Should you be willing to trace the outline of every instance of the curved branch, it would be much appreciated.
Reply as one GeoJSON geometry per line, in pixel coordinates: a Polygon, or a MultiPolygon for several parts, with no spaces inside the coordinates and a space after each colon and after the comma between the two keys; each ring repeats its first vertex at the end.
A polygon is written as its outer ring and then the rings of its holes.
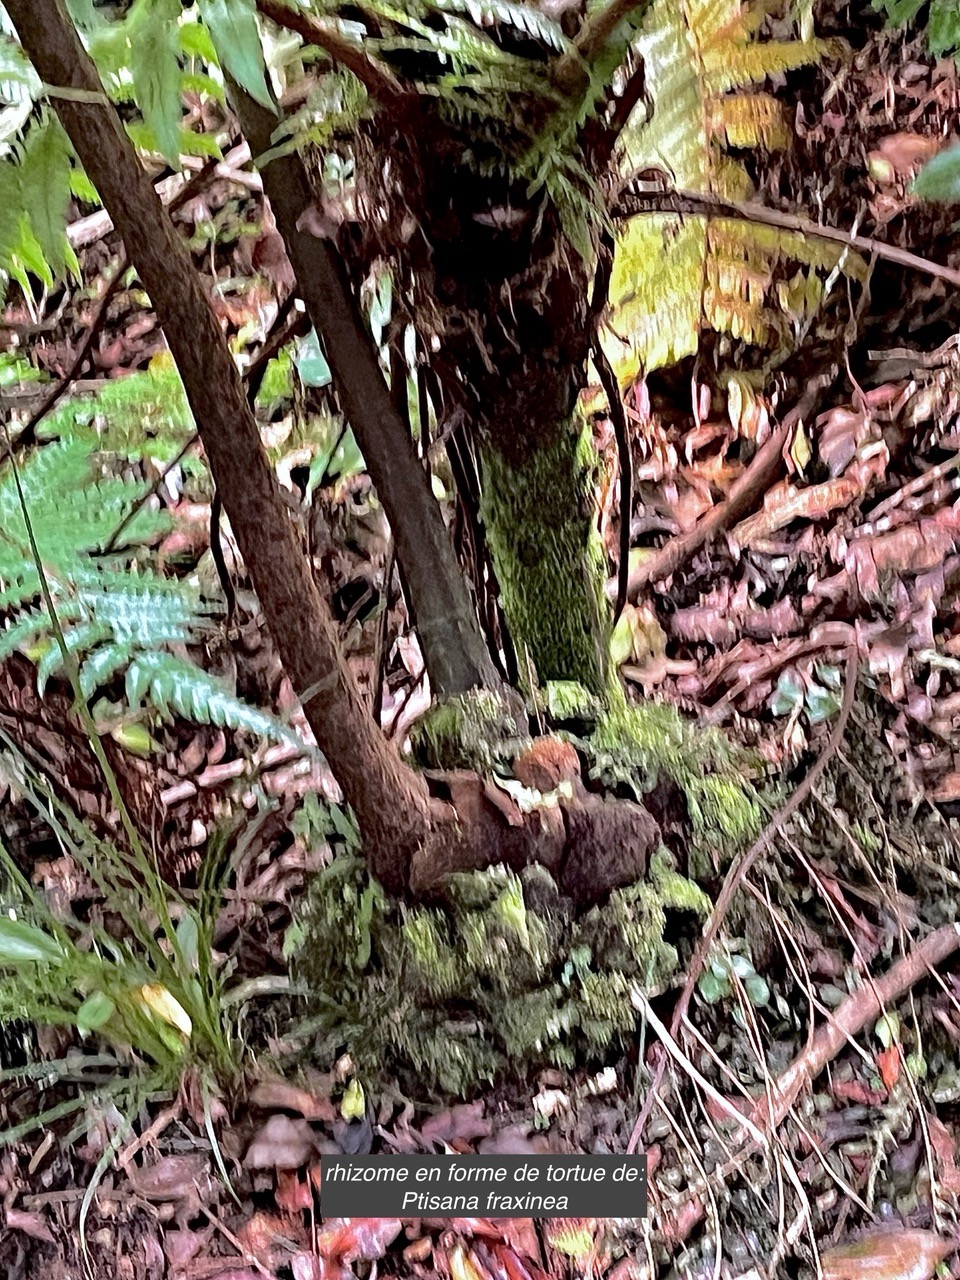
{"type": "Polygon", "coordinates": [[[358,44],[303,10],[293,8],[283,0],[257,0],[258,11],[277,25],[300,35],[304,41],[325,51],[332,59],[352,72],[375,98],[385,105],[395,104],[408,96],[400,83],[389,70],[368,55],[358,44]]]}
{"type": "MultiPolygon", "coordinates": [[[[285,669],[300,696],[308,723],[355,810],[373,873],[391,890],[403,891],[412,854],[426,843],[433,821],[425,784],[388,744],[367,713],[356,679],[344,659],[331,610],[317,587],[267,458],[232,355],[187,249],[166,214],[112,106],[58,95],[53,105],[85,169],[111,215],[159,319],[184,386],[217,487],[285,669]]],[[[98,74],[60,0],[4,0],[5,8],[36,71],[47,84],[90,92],[102,91],[98,74]]]]}
{"type": "Polygon", "coordinates": [[[598,59],[610,39],[624,20],[632,16],[639,21],[650,4],[652,0],[610,0],[607,4],[584,22],[575,40],[575,50],[564,54],[557,63],[554,75],[555,82],[563,90],[571,93],[585,86],[588,80],[588,70],[598,59]]]}
{"type": "Polygon", "coordinates": [[[742,203],[726,201],[710,194],[670,189],[624,191],[612,211],[614,218],[627,218],[653,212],[684,214],[699,216],[716,215],[736,218],[763,225],[832,241],[929,276],[942,279],[956,287],[960,287],[960,271],[874,238],[860,236],[836,227],[813,222],[801,216],[780,211],[752,202],[742,203]]]}

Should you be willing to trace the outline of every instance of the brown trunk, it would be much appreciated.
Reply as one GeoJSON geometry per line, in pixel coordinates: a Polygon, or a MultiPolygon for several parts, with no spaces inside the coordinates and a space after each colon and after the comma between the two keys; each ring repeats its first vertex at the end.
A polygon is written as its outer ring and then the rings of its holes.
{"type": "MultiPolygon", "coordinates": [[[[332,616],[318,590],[262,448],[259,432],[234,362],[186,248],[178,238],[113,109],[104,96],[102,104],[56,96],[51,99],[77,153],[119,231],[158,316],[181,377],[222,500],[285,668],[301,696],[312,731],[355,810],[372,870],[390,889],[405,888],[410,858],[428,837],[429,801],[422,780],[397,757],[366,712],[353,679],[342,658],[332,616]]],[[[38,74],[49,85],[103,96],[98,74],[59,0],[5,0],[5,7],[38,74]]]]}
{"type": "MultiPolygon", "coordinates": [[[[369,332],[345,281],[341,260],[333,244],[300,227],[302,216],[314,203],[301,158],[290,154],[275,158],[262,168],[264,188],[296,275],[298,292],[320,337],[332,371],[338,398],[351,425],[391,527],[433,691],[445,697],[479,687],[495,689],[499,683],[449,537],[425,469],[417,458],[412,439],[390,397],[369,332]]],[[[254,156],[266,153],[278,119],[233,84],[229,96],[254,156]]]]}

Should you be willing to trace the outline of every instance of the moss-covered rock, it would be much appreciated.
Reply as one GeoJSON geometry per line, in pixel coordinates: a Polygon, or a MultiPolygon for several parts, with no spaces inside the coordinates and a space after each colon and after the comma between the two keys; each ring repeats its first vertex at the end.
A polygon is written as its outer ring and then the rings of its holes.
{"type": "Polygon", "coordinates": [[[677,874],[665,850],[654,859],[647,880],[612,894],[606,903],[577,919],[545,869],[534,866],[517,875],[501,867],[451,877],[442,906],[392,904],[370,879],[363,862],[350,854],[340,854],[314,880],[298,924],[294,968],[308,989],[321,1053],[328,1058],[346,1047],[364,1072],[391,1072],[416,1092],[463,1094],[496,1075],[548,1065],[566,1067],[596,1063],[622,1048],[635,1031],[638,1017],[631,995],[661,982],[676,969],[677,953],[664,936],[669,908],[705,914],[710,904],[696,886],[677,874]]]}
{"type": "Polygon", "coordinates": [[[470,769],[487,774],[496,764],[506,762],[529,741],[518,732],[516,712],[500,694],[482,690],[472,690],[466,693],[437,702],[412,726],[410,737],[414,758],[421,767],[433,769],[470,769]]]}
{"type": "MultiPolygon", "coordinates": [[[[758,834],[763,820],[757,792],[749,779],[755,764],[746,751],[733,744],[720,730],[689,722],[670,704],[650,701],[635,705],[615,699],[583,746],[591,765],[591,775],[608,787],[629,787],[640,800],[666,778],[682,791],[695,845],[729,857],[758,834]]],[[[696,874],[707,868],[696,865],[691,868],[696,874]]]]}

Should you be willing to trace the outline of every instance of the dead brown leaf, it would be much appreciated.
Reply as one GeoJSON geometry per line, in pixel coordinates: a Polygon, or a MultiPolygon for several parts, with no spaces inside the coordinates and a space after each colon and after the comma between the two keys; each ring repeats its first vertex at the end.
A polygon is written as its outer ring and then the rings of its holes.
{"type": "Polygon", "coordinates": [[[250,1093],[250,1103],[268,1111],[290,1110],[295,1112],[307,1120],[332,1122],[337,1111],[328,1095],[324,1096],[287,1081],[278,1076],[270,1076],[260,1080],[250,1093]]]}
{"type": "Polygon", "coordinates": [[[426,1120],[421,1127],[421,1134],[426,1144],[451,1144],[458,1141],[463,1143],[472,1144],[478,1140],[489,1136],[492,1128],[490,1121],[485,1116],[485,1103],[481,1098],[474,1102],[455,1106],[440,1112],[426,1120]]]}
{"type": "Polygon", "coordinates": [[[205,1154],[166,1155],[149,1167],[139,1168],[132,1164],[128,1167],[127,1172],[131,1184],[137,1193],[147,1199],[160,1202],[181,1200],[195,1193],[197,1189],[206,1179],[208,1171],[208,1160],[205,1154]]]}
{"type": "Polygon", "coordinates": [[[10,1208],[6,1213],[6,1224],[8,1229],[21,1231],[34,1238],[51,1244],[55,1244],[55,1239],[42,1214],[10,1208]]]}
{"type": "Polygon", "coordinates": [[[243,1162],[247,1169],[297,1169],[308,1163],[318,1152],[317,1136],[306,1119],[294,1119],[279,1113],[270,1116],[248,1146],[243,1162]]]}
{"type": "Polygon", "coordinates": [[[956,1249],[956,1243],[933,1232],[920,1229],[878,1229],[866,1233],[856,1241],[836,1246],[823,1252],[820,1259],[824,1280],[930,1280],[940,1262],[956,1249]]]}

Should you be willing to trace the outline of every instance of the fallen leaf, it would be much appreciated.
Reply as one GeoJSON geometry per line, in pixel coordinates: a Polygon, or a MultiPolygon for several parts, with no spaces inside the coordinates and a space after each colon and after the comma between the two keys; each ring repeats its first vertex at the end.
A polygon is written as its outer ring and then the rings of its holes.
{"type": "Polygon", "coordinates": [[[266,1111],[288,1110],[296,1112],[306,1120],[323,1121],[333,1121],[335,1109],[331,1099],[289,1082],[277,1076],[270,1076],[259,1081],[250,1094],[250,1102],[266,1111]]]}
{"type": "Polygon", "coordinates": [[[833,1247],[822,1253],[820,1261],[824,1280],[930,1280],[939,1264],[957,1247],[955,1242],[944,1238],[933,1232],[920,1229],[894,1229],[871,1230],[857,1240],[833,1247]]]}
{"type": "Polygon", "coordinates": [[[198,1184],[204,1179],[208,1169],[208,1158],[203,1154],[167,1155],[149,1167],[139,1168],[131,1164],[127,1171],[129,1179],[136,1192],[147,1199],[161,1202],[180,1200],[194,1193],[198,1184]]]}
{"type": "Polygon", "coordinates": [[[277,1185],[274,1196],[276,1205],[282,1212],[292,1215],[303,1211],[312,1209],[314,1204],[312,1186],[309,1179],[301,1179],[298,1172],[277,1168],[277,1185]]]}
{"type": "Polygon", "coordinates": [[[244,1166],[249,1169],[297,1169],[308,1163],[318,1153],[317,1138],[309,1123],[304,1119],[295,1119],[278,1113],[269,1117],[249,1145],[243,1160],[244,1166]]]}
{"type": "Polygon", "coordinates": [[[931,1146],[937,1163],[939,1183],[942,1190],[949,1194],[956,1195],[960,1194],[960,1171],[956,1165],[957,1149],[957,1141],[951,1131],[936,1116],[927,1115],[927,1123],[931,1146]]]}
{"type": "Polygon", "coordinates": [[[42,1215],[12,1208],[6,1211],[6,1224],[8,1229],[21,1231],[34,1238],[54,1245],[55,1239],[42,1215]]]}
{"type": "Polygon", "coordinates": [[[356,1260],[373,1261],[381,1257],[389,1245],[401,1231],[402,1225],[401,1220],[396,1218],[358,1218],[327,1219],[317,1243],[318,1252],[327,1258],[350,1262],[356,1260]]]}
{"type": "Polygon", "coordinates": [[[426,1144],[449,1144],[455,1141],[470,1143],[489,1136],[491,1132],[491,1122],[484,1116],[485,1104],[481,1098],[472,1103],[457,1105],[428,1118],[421,1127],[421,1134],[426,1144]]]}
{"type": "Polygon", "coordinates": [[[893,1044],[887,1048],[880,1051],[876,1055],[882,1081],[887,1089],[892,1089],[899,1078],[900,1074],[901,1057],[899,1045],[893,1044]]]}

